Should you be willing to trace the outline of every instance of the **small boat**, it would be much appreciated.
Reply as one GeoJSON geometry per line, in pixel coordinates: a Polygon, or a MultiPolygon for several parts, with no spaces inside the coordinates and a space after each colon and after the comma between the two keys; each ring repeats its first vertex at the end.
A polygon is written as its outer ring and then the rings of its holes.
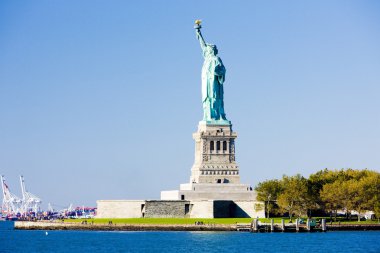
{"type": "Polygon", "coordinates": [[[18,217],[13,215],[14,216],[8,216],[4,219],[7,221],[17,221],[19,218],[18,217]]]}

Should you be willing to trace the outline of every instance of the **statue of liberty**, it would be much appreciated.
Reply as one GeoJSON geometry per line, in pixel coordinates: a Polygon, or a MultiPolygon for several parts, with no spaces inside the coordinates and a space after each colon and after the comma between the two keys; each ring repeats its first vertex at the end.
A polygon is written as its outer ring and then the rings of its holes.
{"type": "Polygon", "coordinates": [[[201,48],[203,53],[204,61],[202,69],[202,97],[203,109],[204,113],[203,120],[209,123],[220,124],[227,124],[231,123],[227,120],[224,110],[223,93],[223,84],[225,80],[225,76],[226,70],[221,59],[217,56],[218,52],[216,45],[206,43],[200,31],[201,27],[200,25],[201,21],[196,19],[195,23],[196,35],[200,43],[201,48]]]}

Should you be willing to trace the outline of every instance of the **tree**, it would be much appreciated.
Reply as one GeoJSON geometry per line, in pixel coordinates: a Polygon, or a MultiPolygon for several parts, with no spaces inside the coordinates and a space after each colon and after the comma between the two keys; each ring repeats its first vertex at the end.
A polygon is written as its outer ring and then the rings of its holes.
{"type": "Polygon", "coordinates": [[[350,187],[352,198],[352,208],[358,212],[358,221],[360,221],[360,215],[364,213],[367,210],[371,210],[375,212],[378,218],[379,205],[380,187],[380,175],[379,173],[367,171],[367,175],[359,180],[351,183],[351,189],[350,187]]]}
{"type": "Polygon", "coordinates": [[[340,208],[348,212],[352,207],[352,199],[353,195],[352,186],[352,181],[346,181],[336,180],[335,182],[324,185],[320,193],[320,196],[323,202],[325,208],[331,212],[334,212],[335,216],[335,222],[337,217],[337,212],[340,208]]]}
{"type": "Polygon", "coordinates": [[[265,202],[267,217],[269,217],[269,213],[273,211],[277,205],[281,211],[289,213],[290,219],[294,215],[301,216],[314,209],[323,208],[331,213],[335,213],[336,220],[338,210],[341,209],[345,210],[347,215],[353,210],[358,211],[360,221],[360,215],[367,211],[374,211],[376,216],[380,219],[380,173],[378,172],[365,169],[361,170],[350,169],[332,170],[325,169],[311,175],[307,180],[299,174],[291,177],[284,175],[281,180],[270,180],[259,183],[255,189],[257,192],[257,200],[265,202]]]}
{"type": "Polygon", "coordinates": [[[310,175],[308,180],[309,186],[309,194],[313,200],[316,205],[321,206],[323,206],[324,202],[321,198],[320,194],[324,186],[324,185],[334,183],[337,179],[339,175],[340,171],[334,171],[330,170],[326,169],[316,172],[318,173],[312,174],[310,175]]]}
{"type": "Polygon", "coordinates": [[[372,178],[371,189],[370,189],[372,197],[369,202],[370,210],[373,210],[377,218],[380,219],[380,173],[376,173],[378,174],[376,175],[372,178]]]}
{"type": "Polygon", "coordinates": [[[326,209],[332,213],[334,212],[335,216],[335,220],[336,222],[336,218],[338,209],[342,208],[341,201],[341,197],[337,192],[338,184],[341,183],[337,181],[329,184],[325,184],[320,192],[320,197],[323,202],[324,200],[324,205],[326,209]]]}
{"type": "Polygon", "coordinates": [[[356,181],[352,180],[350,187],[350,192],[352,196],[351,202],[352,204],[352,209],[358,212],[358,220],[360,223],[360,218],[361,214],[365,211],[368,204],[368,197],[370,197],[366,195],[366,188],[367,186],[365,180],[356,181]]]}
{"type": "Polygon", "coordinates": [[[263,201],[265,204],[265,208],[267,215],[266,217],[269,218],[271,212],[275,206],[275,201],[276,201],[279,194],[282,190],[281,184],[279,180],[268,180],[258,184],[255,188],[257,195],[256,199],[259,201],[263,201]]]}
{"type": "Polygon", "coordinates": [[[374,172],[375,171],[370,171],[367,178],[365,179],[366,183],[368,186],[366,189],[366,195],[368,195],[368,207],[367,205],[368,210],[372,210],[375,214],[377,218],[380,218],[380,173],[374,172]]]}
{"type": "Polygon", "coordinates": [[[307,180],[299,174],[295,176],[291,177],[283,176],[282,183],[283,190],[278,197],[277,202],[280,208],[284,211],[289,213],[290,220],[292,220],[292,215],[297,213],[298,217],[302,215],[307,214],[307,210],[310,205],[310,196],[308,195],[308,191],[307,180]]]}

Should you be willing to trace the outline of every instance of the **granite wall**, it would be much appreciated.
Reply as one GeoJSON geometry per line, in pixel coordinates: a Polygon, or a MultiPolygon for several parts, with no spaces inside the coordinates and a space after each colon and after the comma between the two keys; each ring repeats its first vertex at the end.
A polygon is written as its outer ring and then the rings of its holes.
{"type": "Polygon", "coordinates": [[[190,207],[191,209],[190,201],[167,200],[166,201],[158,200],[151,200],[145,202],[145,212],[144,217],[151,218],[179,218],[190,217],[190,207]]]}

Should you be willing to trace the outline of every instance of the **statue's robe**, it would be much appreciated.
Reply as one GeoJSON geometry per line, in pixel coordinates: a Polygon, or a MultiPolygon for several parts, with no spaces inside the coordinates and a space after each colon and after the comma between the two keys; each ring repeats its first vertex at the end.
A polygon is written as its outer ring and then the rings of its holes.
{"type": "Polygon", "coordinates": [[[202,69],[202,97],[204,112],[204,120],[213,120],[226,119],[224,111],[223,94],[223,84],[225,80],[225,74],[226,70],[221,59],[217,56],[208,54],[204,56],[205,60],[202,69]]]}

